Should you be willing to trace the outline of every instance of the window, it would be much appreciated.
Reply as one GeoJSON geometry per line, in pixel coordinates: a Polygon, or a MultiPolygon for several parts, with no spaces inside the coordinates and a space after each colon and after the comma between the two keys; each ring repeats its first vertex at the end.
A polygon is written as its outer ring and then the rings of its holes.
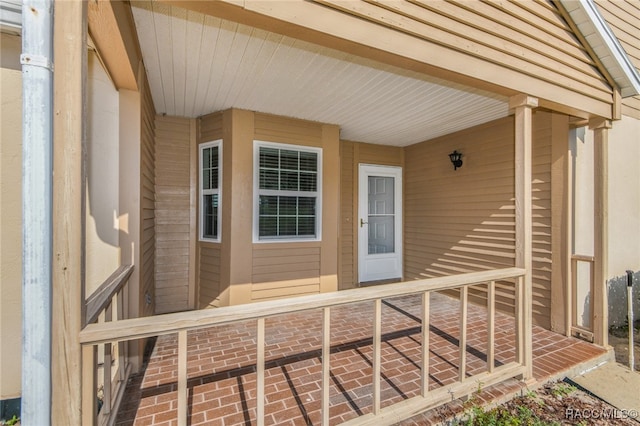
{"type": "Polygon", "coordinates": [[[220,140],[199,145],[200,183],[200,240],[219,242],[220,238],[221,193],[220,189],[221,177],[221,152],[222,146],[220,140]]]}
{"type": "Polygon", "coordinates": [[[254,188],[254,241],[297,241],[304,240],[311,241],[320,240],[321,184],[321,149],[263,142],[256,142],[254,146],[254,188]]]}

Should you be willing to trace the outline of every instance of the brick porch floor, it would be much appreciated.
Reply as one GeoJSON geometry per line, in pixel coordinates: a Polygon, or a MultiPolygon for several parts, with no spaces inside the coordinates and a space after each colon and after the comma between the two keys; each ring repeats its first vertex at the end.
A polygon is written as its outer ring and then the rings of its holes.
{"type": "MultiPolygon", "coordinates": [[[[190,332],[188,338],[189,425],[221,425],[256,424],[255,321],[190,332]]],[[[280,316],[266,321],[265,423],[281,425],[319,424],[321,397],[321,310],[280,316]]],[[[330,411],[331,425],[371,412],[372,402],[371,366],[373,305],[369,302],[331,309],[331,372],[330,411]]],[[[416,295],[383,301],[382,326],[381,406],[384,407],[420,394],[421,301],[416,295]]],[[[177,336],[170,335],[158,338],[144,371],[130,379],[117,420],[117,425],[177,425],[177,336]]],[[[433,292],[431,296],[430,361],[430,390],[455,382],[458,374],[458,300],[433,292]]],[[[534,326],[534,377],[540,382],[559,375],[577,365],[606,355],[606,350],[534,326]]],[[[486,309],[469,304],[466,373],[471,376],[486,370],[486,309]]],[[[515,320],[508,315],[496,314],[495,357],[496,367],[515,359],[515,320]]],[[[482,390],[482,401],[489,402],[514,393],[523,386],[518,380],[513,380],[482,390]]],[[[437,409],[404,424],[427,424],[439,420],[437,409]]]]}

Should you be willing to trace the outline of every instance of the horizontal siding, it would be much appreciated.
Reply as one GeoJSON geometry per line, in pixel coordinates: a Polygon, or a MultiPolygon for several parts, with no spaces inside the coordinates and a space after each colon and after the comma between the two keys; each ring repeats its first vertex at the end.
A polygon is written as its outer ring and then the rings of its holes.
{"type": "Polygon", "coordinates": [[[584,49],[577,41],[556,7],[550,1],[452,2],[437,2],[426,0],[404,1],[366,1],[316,0],[316,2],[351,16],[472,56],[498,68],[513,70],[546,83],[551,83],[605,102],[611,102],[611,88],[597,70],[595,64],[584,49]]]}
{"type": "Polygon", "coordinates": [[[354,198],[353,192],[354,186],[354,143],[346,141],[342,141],[340,147],[340,214],[340,250],[339,265],[340,269],[339,284],[339,289],[342,290],[356,287],[357,280],[356,273],[356,268],[354,228],[355,215],[353,202],[354,198]]]}
{"type": "Polygon", "coordinates": [[[549,329],[551,325],[551,280],[552,258],[551,239],[551,161],[552,143],[551,113],[538,112],[534,116],[532,188],[533,202],[533,312],[534,320],[537,324],[549,329]]]}
{"type": "Polygon", "coordinates": [[[254,125],[255,139],[265,141],[308,146],[314,146],[318,147],[322,145],[322,127],[319,123],[266,114],[256,113],[254,125]]]}
{"type": "Polygon", "coordinates": [[[256,301],[296,295],[315,294],[320,292],[320,266],[321,258],[319,245],[312,247],[305,247],[294,244],[286,248],[280,248],[278,244],[255,244],[253,251],[252,284],[252,300],[256,301]]]}
{"type": "Polygon", "coordinates": [[[362,143],[356,143],[356,158],[354,158],[354,165],[361,164],[359,163],[370,164],[392,166],[402,166],[403,162],[403,150],[399,147],[362,143]]]}
{"type": "MultiPolygon", "coordinates": [[[[405,148],[405,275],[407,280],[433,277],[513,266],[515,259],[514,154],[513,118],[510,117],[438,139],[405,148]],[[455,149],[463,153],[463,167],[454,171],[447,155],[455,149]]],[[[535,114],[535,127],[533,160],[534,284],[533,310],[536,323],[549,328],[550,314],[551,219],[550,210],[550,119],[547,115],[535,114]]],[[[498,305],[501,310],[513,313],[514,299],[511,285],[500,285],[498,305]]],[[[486,300],[485,289],[471,291],[476,302],[486,300]]]]}
{"type": "Polygon", "coordinates": [[[155,303],[155,249],[155,226],[156,222],[155,211],[155,159],[156,155],[155,148],[155,110],[151,93],[145,77],[141,92],[141,155],[140,160],[141,186],[140,190],[141,198],[141,229],[140,280],[140,295],[141,311],[144,316],[148,316],[154,314],[156,308],[155,303]],[[149,294],[152,302],[147,305],[145,295],[149,294]]]}
{"type": "Polygon", "coordinates": [[[223,130],[223,112],[217,112],[215,113],[209,114],[198,119],[198,143],[201,143],[221,139],[223,130]]]}
{"type": "Polygon", "coordinates": [[[176,312],[189,309],[190,216],[190,121],[184,118],[157,116],[155,121],[156,129],[156,177],[155,181],[156,195],[156,231],[155,240],[156,248],[155,261],[158,266],[155,273],[156,287],[156,313],[176,312]]]}
{"type": "MultiPolygon", "coordinates": [[[[197,283],[198,305],[200,309],[211,307],[219,307],[223,305],[220,300],[221,292],[221,244],[203,242],[197,241],[197,283]]],[[[223,137],[223,120],[224,116],[223,112],[217,112],[201,117],[197,122],[197,142],[198,144],[220,139],[223,137]]]]}
{"type": "Polygon", "coordinates": [[[340,255],[339,260],[340,266],[339,289],[345,289],[357,287],[358,281],[357,232],[358,215],[357,208],[357,181],[358,165],[362,163],[367,164],[394,166],[403,166],[404,150],[398,147],[345,141],[341,141],[340,158],[341,169],[340,186],[341,190],[340,206],[341,218],[339,234],[340,242],[340,255]]]}
{"type": "MultiPolygon", "coordinates": [[[[320,293],[321,243],[262,243],[253,245],[251,299],[255,301],[307,294],[315,294],[320,293]]],[[[254,117],[254,138],[259,140],[298,145],[321,147],[323,142],[322,135],[322,127],[319,123],[302,120],[297,120],[273,115],[256,113],[254,117]]]]}
{"type": "Polygon", "coordinates": [[[220,257],[221,252],[219,244],[214,244],[200,243],[199,254],[199,306],[201,309],[209,307],[220,307],[220,267],[221,266],[220,257]]]}
{"type": "MultiPolygon", "coordinates": [[[[618,39],[636,69],[640,70],[640,2],[633,0],[620,0],[616,1],[604,0],[595,0],[599,10],[611,29],[618,39]]],[[[623,108],[622,113],[633,118],[640,119],[640,95],[623,99],[623,108]]]]}

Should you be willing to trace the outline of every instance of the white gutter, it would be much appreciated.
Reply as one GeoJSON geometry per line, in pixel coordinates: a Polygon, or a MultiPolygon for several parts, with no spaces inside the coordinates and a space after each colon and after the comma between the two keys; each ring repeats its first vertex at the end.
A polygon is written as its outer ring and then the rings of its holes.
{"type": "Polygon", "coordinates": [[[640,75],[621,45],[598,10],[593,0],[560,0],[561,4],[595,53],[620,90],[622,97],[628,97],[640,94],[640,75]]]}
{"type": "Polygon", "coordinates": [[[20,59],[22,66],[23,131],[22,186],[22,239],[23,243],[22,258],[23,283],[22,288],[22,381],[21,424],[45,426],[51,424],[51,363],[52,277],[52,204],[53,82],[53,0],[24,0],[22,13],[22,52],[20,59]]]}

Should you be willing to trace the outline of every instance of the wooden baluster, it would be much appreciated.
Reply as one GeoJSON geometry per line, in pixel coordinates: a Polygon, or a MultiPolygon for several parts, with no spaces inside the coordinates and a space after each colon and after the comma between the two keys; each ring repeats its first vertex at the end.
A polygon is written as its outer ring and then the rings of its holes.
{"type": "Polygon", "coordinates": [[[524,362],[524,320],[523,316],[525,312],[523,304],[525,303],[523,296],[524,278],[519,276],[516,280],[515,294],[516,300],[515,299],[516,329],[516,362],[522,366],[524,362]]]}
{"type": "MultiPolygon", "coordinates": [[[[595,302],[593,298],[590,298],[589,307],[589,323],[590,327],[588,328],[594,333],[593,335],[592,342],[595,342],[596,335],[595,334],[594,313],[595,302]]],[[[595,295],[595,260],[591,260],[589,264],[590,268],[589,287],[590,295],[595,295]]]]}
{"type": "Polygon", "coordinates": [[[381,373],[381,299],[376,299],[374,302],[374,315],[373,338],[373,352],[372,356],[373,378],[373,414],[378,415],[380,411],[380,397],[381,385],[380,381],[381,373]]]}
{"type": "Polygon", "coordinates": [[[188,390],[187,385],[187,330],[179,330],[178,335],[178,386],[177,390],[178,394],[178,405],[177,409],[178,423],[179,426],[186,426],[188,414],[187,409],[188,390]]]}
{"type": "MultiPolygon", "coordinates": [[[[121,340],[118,344],[118,354],[119,376],[119,381],[124,381],[126,378],[126,370],[128,365],[128,361],[125,355],[125,350],[126,342],[121,340]]],[[[119,290],[116,295],[116,317],[118,322],[123,319],[124,312],[123,299],[124,295],[122,290],[119,290]]]]}
{"type": "Polygon", "coordinates": [[[96,363],[97,353],[97,347],[94,345],[86,345],[82,347],[82,425],[97,425],[97,398],[96,394],[97,374],[97,367],[96,363]]]}
{"type": "Polygon", "coordinates": [[[488,283],[487,296],[487,334],[488,338],[487,345],[487,369],[490,374],[494,371],[495,364],[494,359],[495,361],[495,281],[491,281],[488,283]]]}
{"type": "Polygon", "coordinates": [[[429,346],[430,324],[430,292],[424,292],[422,295],[422,356],[421,363],[422,361],[421,370],[421,394],[424,398],[427,395],[429,387],[429,367],[430,355],[429,346]]]}
{"type": "Polygon", "coordinates": [[[257,361],[256,359],[257,381],[256,386],[257,398],[256,402],[257,406],[257,426],[264,426],[265,408],[265,319],[260,317],[257,321],[257,361]]]}
{"type": "Polygon", "coordinates": [[[322,339],[322,383],[321,387],[322,391],[322,426],[329,426],[329,410],[330,406],[329,402],[330,388],[330,352],[331,348],[330,333],[330,308],[326,306],[323,310],[322,339]]]}
{"type": "MultiPolygon", "coordinates": [[[[112,403],[111,398],[112,388],[111,390],[112,366],[112,343],[107,341],[104,345],[103,377],[103,403],[102,410],[106,416],[111,412],[111,407],[112,403]]],[[[110,302],[105,309],[105,322],[110,322],[112,319],[112,305],[110,302]]]]}
{"type": "Polygon", "coordinates": [[[459,381],[461,382],[465,380],[466,372],[466,355],[467,333],[467,317],[468,295],[468,286],[465,286],[460,289],[460,316],[459,329],[460,333],[459,342],[459,381]]]}
{"type": "Polygon", "coordinates": [[[576,319],[577,312],[574,295],[577,295],[577,281],[578,261],[572,258],[571,265],[571,282],[568,288],[570,290],[567,292],[566,305],[566,329],[565,335],[569,337],[572,335],[572,331],[573,325],[577,323],[576,319]]]}

